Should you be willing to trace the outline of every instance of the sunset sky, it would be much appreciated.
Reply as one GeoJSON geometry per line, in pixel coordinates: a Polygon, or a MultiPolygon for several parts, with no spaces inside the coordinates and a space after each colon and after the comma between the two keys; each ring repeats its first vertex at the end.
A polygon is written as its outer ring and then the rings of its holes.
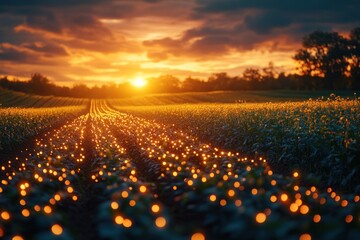
{"type": "Polygon", "coordinates": [[[300,46],[302,37],[315,30],[334,31],[346,34],[353,28],[360,26],[360,1],[352,0],[304,0],[300,1],[280,0],[0,0],[0,76],[7,75],[27,80],[33,72],[43,73],[59,85],[72,85],[77,82],[90,85],[112,82],[120,83],[139,77],[147,77],[170,74],[183,78],[190,76],[204,78],[215,72],[227,72],[231,75],[240,75],[245,68],[257,66],[264,67],[271,61],[281,70],[293,71],[294,63],[291,58],[300,46]]]}

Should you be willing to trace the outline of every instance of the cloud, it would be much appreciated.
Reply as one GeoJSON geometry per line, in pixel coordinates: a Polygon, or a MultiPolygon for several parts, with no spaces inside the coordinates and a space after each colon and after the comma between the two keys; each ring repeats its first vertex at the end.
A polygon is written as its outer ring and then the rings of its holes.
{"type": "Polygon", "coordinates": [[[322,25],[339,24],[348,24],[354,27],[360,23],[360,16],[355,9],[360,9],[360,2],[351,0],[338,1],[336,0],[319,0],[315,1],[311,0],[296,1],[278,0],[273,1],[263,0],[224,0],[220,1],[216,0],[197,0],[198,7],[194,9],[193,15],[199,17],[203,17],[210,14],[217,14],[225,18],[234,15],[247,15],[246,19],[243,23],[247,28],[259,33],[268,33],[275,29],[281,28],[285,29],[291,25],[305,25],[314,24],[317,26],[322,25]]]}
{"type": "Polygon", "coordinates": [[[65,49],[65,48],[60,45],[51,43],[36,42],[34,43],[27,43],[23,44],[24,47],[28,49],[32,50],[39,53],[43,53],[45,57],[60,56],[67,56],[69,55],[65,49]]]}
{"type": "MultiPolygon", "coordinates": [[[[231,69],[233,74],[244,65],[268,64],[271,54],[289,57],[294,50],[300,47],[302,37],[316,30],[337,31],[348,33],[351,29],[360,25],[360,2],[352,0],[306,0],[300,1],[278,0],[196,0],[176,1],[154,0],[21,0],[0,0],[0,71],[6,68],[15,71],[17,64],[31,71],[44,72],[65,80],[78,79],[83,75],[88,79],[106,78],[113,79],[119,78],[124,79],[139,72],[150,74],[158,71],[177,74],[184,74],[194,67],[194,73],[198,74],[231,69]],[[113,67],[119,67],[117,72],[113,67]],[[10,63],[15,64],[11,69],[10,63]]],[[[278,57],[270,59],[285,62],[278,57]]]]}
{"type": "Polygon", "coordinates": [[[19,63],[37,63],[41,62],[39,56],[23,49],[17,48],[17,47],[10,44],[0,44],[0,61],[10,62],[19,63]]]}
{"type": "Polygon", "coordinates": [[[156,62],[161,61],[168,59],[168,54],[164,52],[148,52],[147,55],[148,58],[156,62]]]}

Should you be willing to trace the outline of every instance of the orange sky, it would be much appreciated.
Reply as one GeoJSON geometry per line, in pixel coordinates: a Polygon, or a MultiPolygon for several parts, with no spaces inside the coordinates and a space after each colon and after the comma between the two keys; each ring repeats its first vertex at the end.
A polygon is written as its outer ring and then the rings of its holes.
{"type": "Polygon", "coordinates": [[[353,27],[359,25],[359,16],[354,9],[359,9],[353,1],[344,1],[340,4],[335,1],[318,1],[307,0],[300,3],[282,0],[273,1],[261,0],[257,1],[243,0],[82,0],[75,1],[67,0],[60,1],[54,0],[0,0],[0,75],[14,76],[21,79],[28,79],[32,73],[40,72],[61,85],[72,85],[76,83],[84,83],[90,85],[112,82],[120,83],[139,77],[147,77],[170,74],[183,78],[190,76],[204,78],[215,72],[228,72],[231,76],[240,75],[246,67],[265,67],[271,60],[280,71],[294,71],[294,63],[291,58],[300,46],[302,36],[318,29],[325,30],[348,31],[353,27]]]}

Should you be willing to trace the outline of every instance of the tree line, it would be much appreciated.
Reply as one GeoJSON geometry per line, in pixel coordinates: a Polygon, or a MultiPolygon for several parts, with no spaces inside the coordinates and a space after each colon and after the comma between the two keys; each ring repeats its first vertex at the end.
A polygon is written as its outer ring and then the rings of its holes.
{"type": "Polygon", "coordinates": [[[258,68],[254,67],[245,69],[241,76],[230,76],[225,72],[214,73],[205,80],[196,78],[190,76],[183,80],[171,75],[164,75],[147,79],[149,85],[143,89],[135,89],[130,83],[114,84],[90,87],[83,84],[77,84],[72,87],[63,87],[55,85],[45,76],[39,73],[34,73],[28,81],[10,80],[5,76],[0,79],[0,87],[12,90],[19,91],[31,94],[60,96],[67,97],[89,97],[100,98],[127,97],[138,94],[151,93],[165,93],[198,91],[237,90],[275,90],[279,89],[290,90],[360,90],[360,28],[354,28],[347,38],[336,32],[330,32],[316,31],[304,37],[302,42],[302,46],[293,57],[298,63],[298,73],[294,74],[279,72],[271,61],[266,68],[258,68]]]}

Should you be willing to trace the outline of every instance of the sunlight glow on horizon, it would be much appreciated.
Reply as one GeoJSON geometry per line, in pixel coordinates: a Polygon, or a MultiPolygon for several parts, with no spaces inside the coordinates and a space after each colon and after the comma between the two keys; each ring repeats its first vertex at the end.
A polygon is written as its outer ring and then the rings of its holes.
{"type": "Polygon", "coordinates": [[[130,82],[133,86],[137,88],[141,88],[147,85],[147,80],[141,77],[138,77],[136,78],[130,82]]]}

